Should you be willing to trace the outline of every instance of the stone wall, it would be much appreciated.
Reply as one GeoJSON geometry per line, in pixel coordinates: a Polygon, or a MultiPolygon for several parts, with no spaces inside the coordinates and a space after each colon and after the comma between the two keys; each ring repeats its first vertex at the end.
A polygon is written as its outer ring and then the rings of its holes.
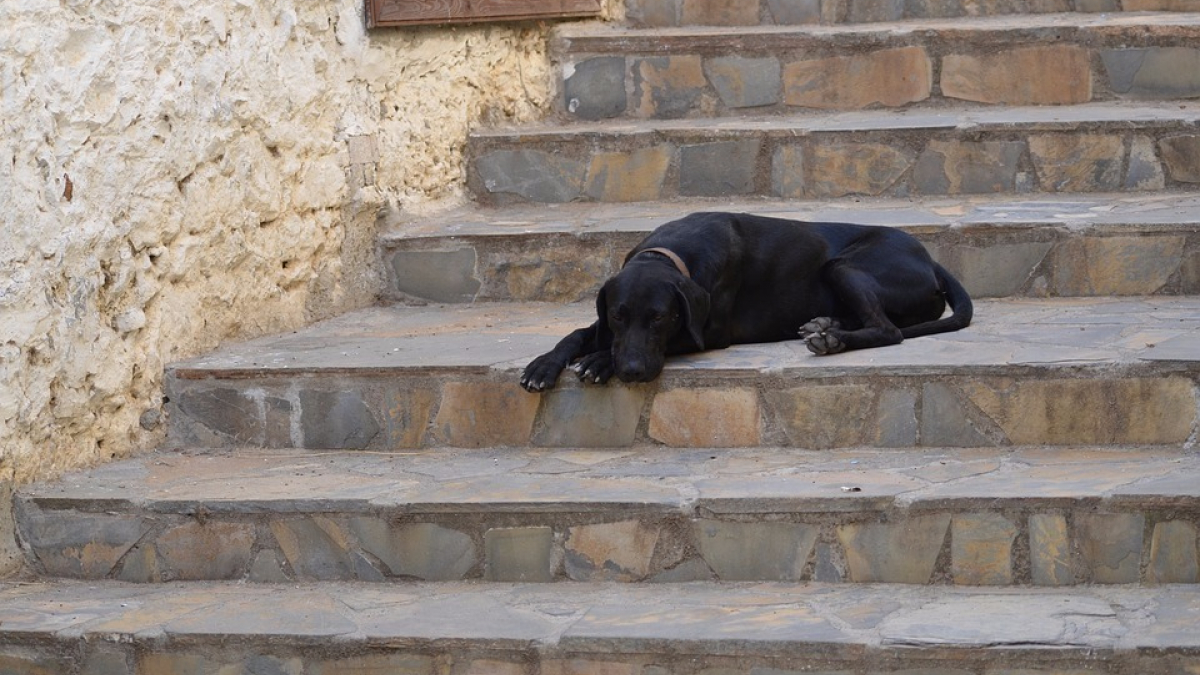
{"type": "Polygon", "coordinates": [[[161,386],[164,365],[232,340],[286,330],[374,301],[379,288],[374,238],[378,214],[386,204],[417,214],[463,198],[463,147],[472,125],[535,120],[550,107],[546,24],[522,24],[365,31],[360,0],[190,1],[31,0],[6,6],[0,63],[0,481],[23,482],[157,445],[162,439],[161,386]]]}

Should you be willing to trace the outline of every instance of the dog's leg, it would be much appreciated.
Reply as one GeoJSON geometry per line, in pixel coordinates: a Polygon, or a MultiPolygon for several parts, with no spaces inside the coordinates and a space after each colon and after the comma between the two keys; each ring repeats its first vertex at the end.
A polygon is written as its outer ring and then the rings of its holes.
{"type": "Polygon", "coordinates": [[[847,264],[834,264],[826,272],[826,277],[842,306],[847,310],[846,314],[856,317],[862,327],[851,330],[844,329],[842,323],[832,317],[819,317],[801,327],[800,334],[809,350],[818,355],[825,355],[850,350],[898,344],[903,341],[903,334],[889,319],[876,291],[876,280],[870,275],[847,264]]]}

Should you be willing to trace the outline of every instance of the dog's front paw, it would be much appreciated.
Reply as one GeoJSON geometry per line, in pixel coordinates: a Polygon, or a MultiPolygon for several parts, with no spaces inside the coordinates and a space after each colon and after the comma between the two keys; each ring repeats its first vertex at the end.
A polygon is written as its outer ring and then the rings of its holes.
{"type": "Polygon", "coordinates": [[[550,354],[546,354],[536,358],[524,369],[520,381],[520,385],[529,392],[541,392],[554,387],[561,372],[565,366],[559,359],[550,354]]]}
{"type": "Polygon", "coordinates": [[[615,369],[611,352],[606,350],[588,354],[572,364],[571,369],[578,375],[581,380],[598,384],[604,384],[613,376],[615,369]]]}
{"type": "Polygon", "coordinates": [[[800,337],[804,340],[807,347],[813,354],[824,355],[839,353],[846,349],[845,344],[837,337],[836,333],[840,328],[840,323],[828,317],[818,317],[803,325],[799,331],[800,337]]]}

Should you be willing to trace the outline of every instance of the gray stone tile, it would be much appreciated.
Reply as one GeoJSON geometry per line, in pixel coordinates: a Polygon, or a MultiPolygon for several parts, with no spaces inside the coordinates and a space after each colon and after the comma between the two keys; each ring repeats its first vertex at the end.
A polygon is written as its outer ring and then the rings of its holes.
{"type": "Polygon", "coordinates": [[[543,397],[542,426],[534,431],[534,444],[538,446],[565,447],[625,447],[633,442],[646,393],[644,388],[617,386],[603,388],[591,387],[569,388],[559,387],[543,397]]]}
{"type": "Polygon", "coordinates": [[[781,90],[781,67],[778,59],[773,57],[751,58],[736,56],[725,56],[708,59],[704,63],[704,71],[709,81],[716,90],[724,105],[730,108],[743,108],[769,106],[779,103],[781,90]]]}
{"type": "Polygon", "coordinates": [[[318,516],[309,518],[294,518],[271,521],[270,528],[289,564],[300,580],[345,580],[357,578],[358,571],[345,534],[337,524],[327,517],[318,516]]]}
{"type": "Polygon", "coordinates": [[[446,303],[471,302],[481,287],[481,281],[476,276],[476,251],[472,248],[462,248],[457,250],[437,251],[395,251],[390,256],[389,262],[394,289],[412,297],[446,303]]]}
{"type": "Polygon", "coordinates": [[[1077,544],[1083,564],[1089,569],[1094,583],[1138,583],[1143,545],[1144,515],[1132,513],[1098,514],[1092,513],[1082,513],[1076,515],[1077,544]]]}
{"type": "Polygon", "coordinates": [[[569,113],[583,120],[596,120],[617,117],[623,114],[627,107],[626,88],[626,67],[625,58],[621,56],[605,56],[590,58],[570,66],[570,74],[564,78],[564,105],[569,113]]]}
{"type": "Polygon", "coordinates": [[[362,397],[362,392],[354,390],[334,391],[304,390],[299,393],[300,409],[300,424],[303,436],[303,447],[322,449],[366,449],[376,443],[381,431],[381,427],[375,413],[362,397]]]}
{"type": "Polygon", "coordinates": [[[952,386],[939,383],[930,383],[923,386],[922,396],[920,434],[921,445],[928,447],[984,447],[996,444],[979,429],[967,411],[966,404],[967,398],[952,386]]]}
{"type": "Polygon", "coordinates": [[[234,442],[258,445],[263,443],[265,431],[263,411],[258,401],[253,400],[243,390],[220,387],[189,387],[174,397],[172,401],[181,415],[186,418],[188,423],[201,425],[206,430],[224,436],[234,442]]]}
{"type": "Polygon", "coordinates": [[[1132,98],[1155,99],[1176,99],[1200,97],[1200,49],[1185,47],[1153,47],[1147,48],[1113,49],[1100,52],[1112,89],[1119,94],[1132,98]]]}
{"type": "Polygon", "coordinates": [[[86,513],[68,510],[43,510],[35,508],[24,508],[17,517],[22,537],[46,573],[50,575],[74,578],[102,579],[107,577],[117,563],[150,529],[150,522],[137,515],[115,515],[86,513]]]}
{"type": "Polygon", "coordinates": [[[433,581],[455,580],[464,578],[478,563],[478,556],[474,542],[468,534],[432,523],[391,524],[372,516],[349,519],[348,529],[357,539],[362,549],[376,557],[387,566],[391,574],[433,581]]]}
{"type": "Polygon", "coordinates": [[[711,520],[697,520],[694,524],[694,533],[701,555],[722,581],[753,580],[784,581],[801,579],[819,532],[819,527],[810,525],[772,522],[735,522],[711,520]]]}
{"type": "Polygon", "coordinates": [[[680,194],[687,196],[709,196],[713,197],[751,194],[756,190],[755,180],[760,144],[759,140],[740,140],[736,141],[724,141],[684,146],[680,147],[680,194]]]}
{"type": "Polygon", "coordinates": [[[544,582],[553,581],[552,563],[554,536],[552,528],[547,527],[490,528],[484,535],[485,555],[485,577],[491,581],[523,581],[544,582]]]}
{"type": "Polygon", "coordinates": [[[776,25],[794,25],[819,23],[821,19],[821,0],[767,0],[767,6],[771,17],[776,25]]]}
{"type": "Polygon", "coordinates": [[[475,169],[485,189],[491,193],[513,194],[534,202],[553,203],[570,202],[581,194],[586,174],[586,164],[560,155],[534,150],[497,150],[479,157],[475,163],[475,169]]]}

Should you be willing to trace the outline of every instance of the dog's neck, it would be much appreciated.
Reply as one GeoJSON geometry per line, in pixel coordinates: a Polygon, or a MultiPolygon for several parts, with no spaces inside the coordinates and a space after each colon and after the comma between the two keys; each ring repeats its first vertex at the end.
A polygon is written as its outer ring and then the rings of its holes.
{"type": "Polygon", "coordinates": [[[691,277],[688,267],[680,257],[672,251],[668,249],[659,247],[654,247],[640,250],[637,254],[652,252],[660,254],[668,258],[685,278],[691,277]]]}

